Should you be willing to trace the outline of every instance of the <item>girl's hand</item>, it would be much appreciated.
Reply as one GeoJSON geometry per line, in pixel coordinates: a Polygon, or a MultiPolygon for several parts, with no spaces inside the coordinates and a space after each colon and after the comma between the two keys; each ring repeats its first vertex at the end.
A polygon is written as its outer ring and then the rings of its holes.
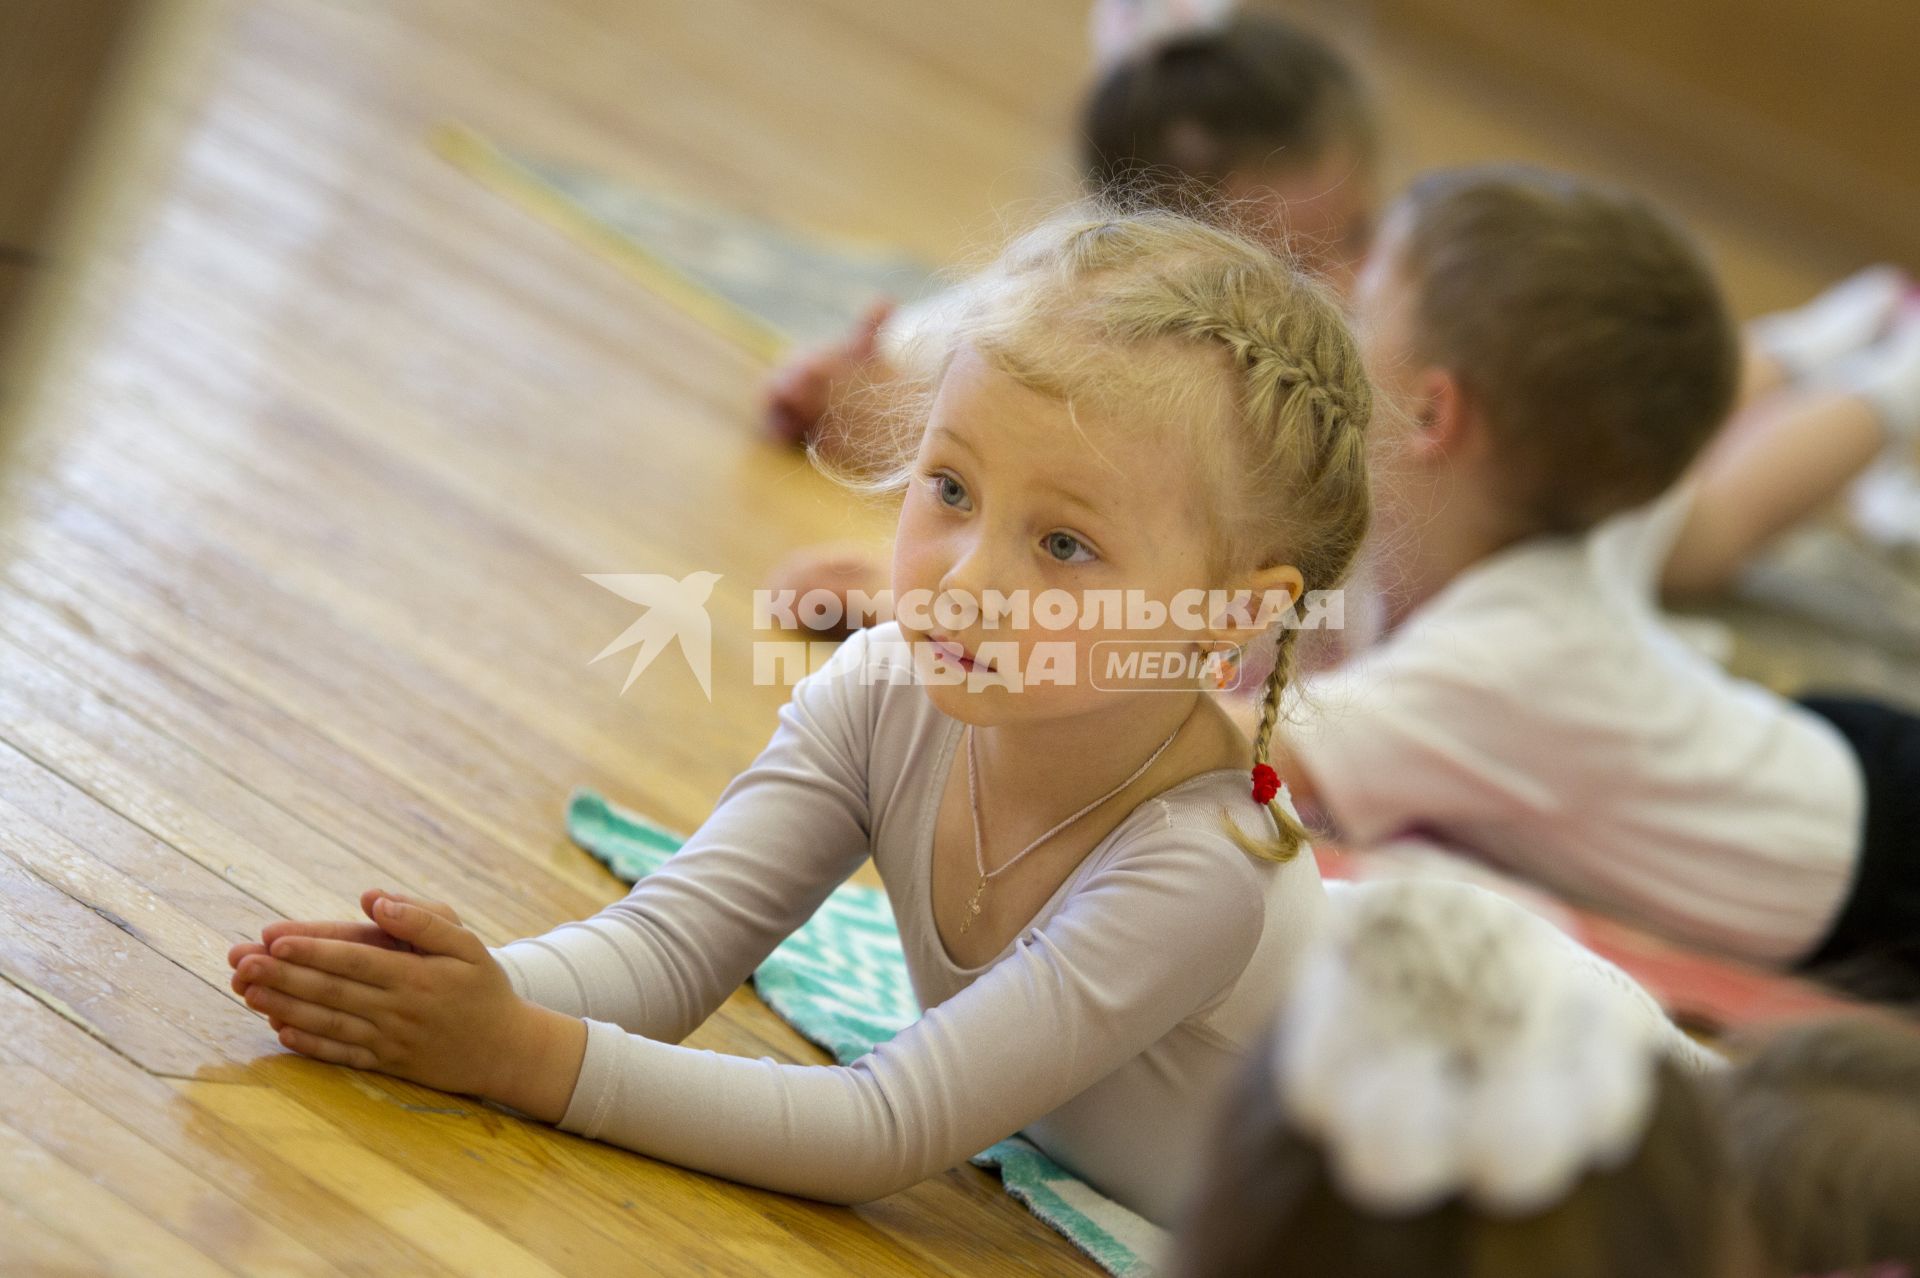
{"type": "Polygon", "coordinates": [[[489,1097],[546,1122],[557,1122],[567,1109],[586,1046],[585,1022],[524,1001],[514,993],[503,969],[470,930],[426,907],[383,896],[370,902],[368,913],[386,937],[408,948],[384,948],[335,937],[301,934],[276,936],[265,953],[244,955],[235,974],[249,1006],[270,1018],[286,1048],[323,1061],[383,1072],[443,1090],[489,1097]]]}
{"type": "MultiPolygon", "coordinates": [[[[230,966],[236,969],[230,984],[236,994],[245,997],[246,984],[239,972],[243,959],[251,955],[265,955],[276,940],[284,936],[306,936],[345,941],[398,950],[410,950],[409,944],[393,937],[372,922],[277,920],[263,928],[260,942],[240,942],[231,947],[227,955],[230,966]]],[[[361,908],[373,920],[376,903],[383,897],[418,906],[440,916],[457,925],[461,922],[454,908],[446,903],[421,899],[380,889],[369,889],[360,896],[361,908]]]]}

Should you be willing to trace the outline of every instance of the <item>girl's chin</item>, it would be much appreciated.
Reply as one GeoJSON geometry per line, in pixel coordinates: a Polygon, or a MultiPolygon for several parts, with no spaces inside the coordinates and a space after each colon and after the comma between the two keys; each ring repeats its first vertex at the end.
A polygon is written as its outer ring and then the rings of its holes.
{"type": "Polygon", "coordinates": [[[1049,705],[1053,699],[1032,690],[1015,690],[995,675],[980,675],[961,683],[927,682],[922,685],[933,706],[949,717],[977,727],[993,727],[1054,717],[1058,709],[1049,705]]]}

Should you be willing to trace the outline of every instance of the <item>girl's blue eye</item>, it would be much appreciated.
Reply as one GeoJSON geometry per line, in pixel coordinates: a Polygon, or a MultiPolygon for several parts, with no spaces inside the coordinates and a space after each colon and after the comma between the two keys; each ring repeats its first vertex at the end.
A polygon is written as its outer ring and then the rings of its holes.
{"type": "Polygon", "coordinates": [[[963,508],[967,496],[965,488],[952,475],[939,474],[932,477],[934,493],[937,499],[944,505],[955,508],[963,508]]]}
{"type": "Polygon", "coordinates": [[[1056,531],[1047,535],[1044,540],[1047,552],[1058,561],[1063,563],[1088,562],[1094,558],[1093,552],[1079,539],[1068,533],[1056,531]]]}

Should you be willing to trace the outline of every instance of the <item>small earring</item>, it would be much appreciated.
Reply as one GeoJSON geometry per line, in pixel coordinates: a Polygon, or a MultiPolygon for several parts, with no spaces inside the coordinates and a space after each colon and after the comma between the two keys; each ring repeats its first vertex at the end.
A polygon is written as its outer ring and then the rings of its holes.
{"type": "Polygon", "coordinates": [[[1215,690],[1225,690],[1237,684],[1240,672],[1241,650],[1237,647],[1228,647],[1220,660],[1215,677],[1215,690]]]}

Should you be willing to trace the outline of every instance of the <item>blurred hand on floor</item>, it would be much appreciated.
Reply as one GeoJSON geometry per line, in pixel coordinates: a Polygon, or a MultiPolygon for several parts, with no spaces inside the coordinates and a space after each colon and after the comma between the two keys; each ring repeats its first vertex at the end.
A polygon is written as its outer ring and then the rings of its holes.
{"type": "Polygon", "coordinates": [[[765,431],[776,440],[799,446],[814,436],[829,413],[847,393],[877,375],[879,331],[894,311],[894,303],[885,299],[872,305],[846,341],[804,352],[776,371],[769,384],[765,402],[765,431]]]}

